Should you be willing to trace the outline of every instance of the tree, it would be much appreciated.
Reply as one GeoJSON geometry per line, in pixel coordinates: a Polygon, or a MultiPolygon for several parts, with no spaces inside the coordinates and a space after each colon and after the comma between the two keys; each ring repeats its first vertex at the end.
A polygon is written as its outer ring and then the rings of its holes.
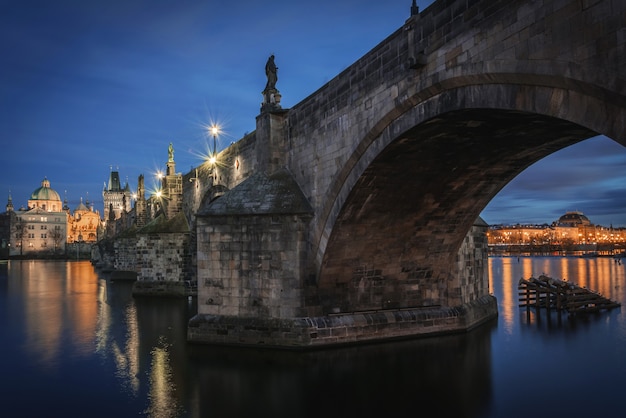
{"type": "Polygon", "coordinates": [[[20,254],[18,255],[23,255],[23,240],[26,227],[26,223],[19,217],[15,213],[11,213],[11,242],[14,238],[16,244],[19,248],[20,254]]]}
{"type": "Polygon", "coordinates": [[[60,244],[63,240],[65,238],[61,228],[57,224],[53,227],[55,228],[50,231],[49,235],[52,239],[54,243],[54,252],[56,253],[60,244]]]}

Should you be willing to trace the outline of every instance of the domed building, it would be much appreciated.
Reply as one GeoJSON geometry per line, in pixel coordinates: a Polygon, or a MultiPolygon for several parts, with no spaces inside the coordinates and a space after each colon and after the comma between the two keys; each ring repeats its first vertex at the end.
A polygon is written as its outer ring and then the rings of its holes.
{"type": "Polygon", "coordinates": [[[590,221],[582,212],[576,211],[570,211],[572,212],[567,212],[559,218],[556,225],[563,226],[575,227],[582,226],[587,226],[592,225],[590,221]]]}
{"type": "Polygon", "coordinates": [[[596,227],[581,211],[568,211],[558,219],[560,220],[553,223],[553,227],[556,239],[561,242],[569,241],[576,244],[595,243],[597,240],[598,231],[597,229],[602,227],[596,227]]]}
{"type": "Polygon", "coordinates": [[[58,255],[64,254],[66,246],[69,211],[64,210],[59,194],[51,187],[48,179],[44,178],[40,186],[32,192],[27,207],[14,210],[10,196],[7,206],[7,213],[10,220],[10,255],[13,256],[58,255]]]}
{"type": "Polygon", "coordinates": [[[34,190],[28,202],[28,209],[39,208],[51,212],[61,212],[63,209],[62,202],[58,193],[50,187],[50,183],[48,179],[44,178],[40,187],[34,190]]]}

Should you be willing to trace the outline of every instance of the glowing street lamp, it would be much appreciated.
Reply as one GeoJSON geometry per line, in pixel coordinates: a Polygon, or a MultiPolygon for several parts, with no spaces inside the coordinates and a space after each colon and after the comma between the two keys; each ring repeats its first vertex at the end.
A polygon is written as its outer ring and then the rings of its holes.
{"type": "Polygon", "coordinates": [[[209,129],[210,132],[213,137],[213,152],[211,157],[209,161],[212,165],[216,165],[216,155],[217,157],[216,148],[216,139],[219,132],[219,126],[216,124],[212,124],[209,129]]]}

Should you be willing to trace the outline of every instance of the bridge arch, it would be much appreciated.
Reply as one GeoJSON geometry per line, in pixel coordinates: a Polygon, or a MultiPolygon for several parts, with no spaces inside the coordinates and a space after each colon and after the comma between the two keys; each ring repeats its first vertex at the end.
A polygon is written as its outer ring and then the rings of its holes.
{"type": "Polygon", "coordinates": [[[220,342],[308,346],[467,330],[497,314],[497,306],[485,283],[484,225],[476,220],[489,201],[514,177],[536,161],[567,146],[600,134],[626,145],[626,85],[623,78],[626,4],[610,0],[543,2],[528,0],[441,0],[407,19],[398,30],[307,98],[289,109],[263,108],[257,119],[257,129],[224,154],[231,168],[220,168],[219,180],[230,190],[200,214],[197,229],[198,315],[188,331],[192,339],[220,342]],[[306,202],[307,210],[285,211],[284,202],[306,202]]]}
{"type": "Polygon", "coordinates": [[[355,298],[344,298],[336,288],[347,289],[356,272],[366,271],[373,276],[392,281],[387,301],[394,307],[433,305],[453,306],[465,302],[448,290],[457,286],[458,275],[454,274],[455,258],[464,238],[483,209],[506,184],[533,163],[554,152],[601,133],[625,145],[623,118],[611,117],[624,114],[625,107],[618,100],[606,101],[607,91],[575,80],[552,77],[553,85],[546,85],[550,77],[542,77],[542,83],[534,85],[515,82],[516,76],[508,74],[490,74],[479,77],[451,79],[401,101],[363,136],[332,185],[327,205],[321,212],[325,217],[324,228],[317,240],[318,287],[338,297],[327,301],[329,305],[342,305],[342,310],[356,311],[371,308],[367,306],[344,306],[355,303],[355,298]]]}

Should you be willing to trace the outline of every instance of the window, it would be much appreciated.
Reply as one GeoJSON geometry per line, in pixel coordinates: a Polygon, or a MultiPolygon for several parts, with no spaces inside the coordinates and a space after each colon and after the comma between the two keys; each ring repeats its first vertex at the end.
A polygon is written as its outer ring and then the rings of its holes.
{"type": "Polygon", "coordinates": [[[47,234],[43,233],[42,235],[41,233],[41,238],[43,239],[47,238],[47,234]]]}

